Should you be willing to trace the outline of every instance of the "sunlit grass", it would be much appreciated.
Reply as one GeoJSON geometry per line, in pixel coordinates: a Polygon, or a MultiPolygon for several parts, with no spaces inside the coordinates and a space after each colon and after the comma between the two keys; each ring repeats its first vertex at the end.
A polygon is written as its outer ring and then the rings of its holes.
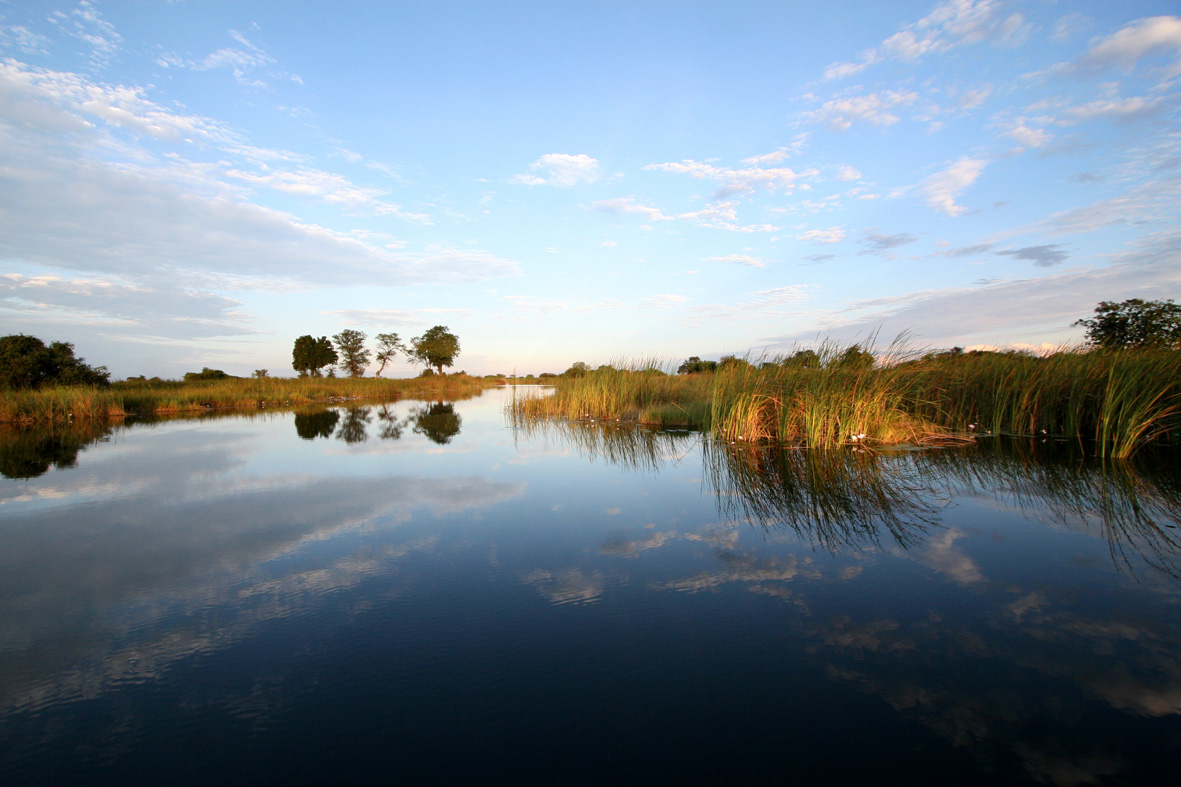
{"type": "Polygon", "coordinates": [[[389,400],[404,398],[454,398],[494,385],[492,381],[456,374],[405,379],[343,378],[283,378],[239,379],[181,382],[121,382],[109,388],[62,387],[0,393],[0,422],[31,423],[54,423],[81,419],[160,415],[197,412],[227,408],[267,408],[364,399],[389,400]]]}
{"type": "Polygon", "coordinates": [[[723,365],[714,373],[675,375],[653,363],[617,364],[591,371],[582,377],[560,379],[552,396],[516,396],[509,407],[515,417],[631,421],[660,426],[686,426],[706,431],[722,441],[823,448],[852,444],[867,445],[961,441],[988,434],[1055,435],[1089,442],[1101,456],[1128,457],[1144,444],[1173,441],[1181,431],[1181,351],[1089,352],[1069,349],[1046,357],[996,353],[921,356],[897,342],[879,354],[878,364],[845,362],[849,348],[830,344],[821,348],[811,366],[783,357],[766,358],[723,365]]]}

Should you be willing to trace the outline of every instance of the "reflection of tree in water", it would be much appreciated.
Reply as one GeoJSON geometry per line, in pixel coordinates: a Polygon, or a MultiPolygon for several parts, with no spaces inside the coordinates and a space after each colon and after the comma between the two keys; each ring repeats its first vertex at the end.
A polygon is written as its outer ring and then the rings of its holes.
{"type": "Polygon", "coordinates": [[[398,440],[403,436],[404,430],[407,423],[406,420],[399,419],[389,404],[384,404],[377,409],[377,417],[380,425],[379,438],[385,440],[398,440]]]}
{"type": "Polygon", "coordinates": [[[366,407],[353,407],[346,410],[341,424],[336,434],[336,438],[350,444],[355,444],[368,440],[367,425],[371,421],[370,408],[366,407]]]}
{"type": "Polygon", "coordinates": [[[295,416],[295,427],[300,438],[307,440],[313,440],[317,438],[327,438],[331,437],[341,414],[334,410],[313,411],[297,412],[295,416]]]}
{"type": "Polygon", "coordinates": [[[462,421],[451,403],[438,402],[427,407],[417,409],[411,415],[414,433],[424,435],[430,440],[438,444],[447,444],[460,430],[462,421]]]}
{"type": "Polygon", "coordinates": [[[114,429],[114,425],[104,421],[86,421],[78,424],[26,427],[0,425],[0,475],[14,479],[25,479],[37,477],[48,471],[51,465],[59,469],[76,466],[78,454],[82,449],[109,436],[114,429]]]}

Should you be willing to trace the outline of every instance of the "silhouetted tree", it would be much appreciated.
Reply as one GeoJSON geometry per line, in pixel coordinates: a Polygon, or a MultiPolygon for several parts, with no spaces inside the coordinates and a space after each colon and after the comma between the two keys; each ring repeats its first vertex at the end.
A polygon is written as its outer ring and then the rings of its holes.
{"type": "Polygon", "coordinates": [[[1181,342],[1181,307],[1174,303],[1172,299],[1147,301],[1134,298],[1118,303],[1103,301],[1095,309],[1095,318],[1077,320],[1073,325],[1086,327],[1088,344],[1108,349],[1133,348],[1155,348],[1177,347],[1181,342]]]}
{"type": "Polygon", "coordinates": [[[53,341],[48,347],[39,338],[19,334],[0,337],[0,389],[19,389],[36,388],[46,385],[108,385],[110,375],[105,367],[90,367],[83,358],[75,358],[73,344],[53,341]]]}
{"type": "Polygon", "coordinates": [[[352,329],[345,329],[333,337],[339,357],[338,364],[342,371],[346,371],[350,377],[362,377],[370,359],[369,351],[363,346],[367,337],[364,332],[352,329]]]}

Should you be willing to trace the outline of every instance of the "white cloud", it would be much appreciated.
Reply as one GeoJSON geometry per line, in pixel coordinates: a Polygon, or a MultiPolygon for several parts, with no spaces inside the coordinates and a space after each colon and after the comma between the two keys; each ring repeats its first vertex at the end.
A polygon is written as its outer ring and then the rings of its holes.
{"type": "Polygon", "coordinates": [[[746,233],[776,231],[780,228],[768,224],[741,226],[737,223],[736,202],[725,202],[707,206],[700,211],[690,212],[677,215],[679,219],[692,221],[703,226],[746,233]]]}
{"type": "Polygon", "coordinates": [[[851,166],[845,165],[840,168],[836,177],[837,180],[846,181],[854,181],[860,179],[862,176],[862,172],[851,166]]]}
{"type": "Polygon", "coordinates": [[[639,204],[634,197],[624,197],[597,201],[590,207],[601,212],[620,214],[637,214],[643,216],[648,221],[672,220],[672,217],[663,215],[659,209],[639,204]]]}
{"type": "Polygon", "coordinates": [[[377,189],[358,186],[339,174],[309,168],[287,171],[266,168],[259,172],[247,172],[236,169],[228,169],[225,175],[254,185],[263,186],[287,193],[313,198],[351,210],[379,215],[391,215],[410,222],[427,225],[433,222],[427,214],[405,211],[400,206],[380,199],[386,192],[377,189]]]}
{"type": "Polygon", "coordinates": [[[799,342],[814,339],[819,329],[836,341],[857,340],[875,332],[886,339],[908,332],[915,345],[941,347],[974,344],[1012,345],[1040,335],[1061,342],[1081,340],[1081,329],[1071,327],[1075,320],[1092,315],[1095,304],[1103,300],[1118,301],[1134,297],[1153,299],[1164,293],[1181,291],[1181,232],[1173,230],[1144,240],[1110,260],[1114,264],[1090,269],[1066,269],[1033,278],[999,282],[984,285],[915,292],[906,295],[858,301],[842,311],[816,314],[808,329],[771,338],[774,346],[788,348],[799,342]]]}
{"type": "Polygon", "coordinates": [[[804,117],[812,122],[823,122],[834,130],[842,131],[849,129],[857,120],[879,126],[887,126],[898,122],[899,118],[892,111],[898,107],[912,105],[919,99],[918,93],[911,91],[901,91],[886,90],[877,93],[834,99],[824,103],[819,110],[805,112],[804,117]]]}
{"type": "Polygon", "coordinates": [[[955,201],[959,194],[976,181],[984,168],[989,162],[984,159],[964,157],[946,169],[931,176],[922,183],[921,190],[926,196],[928,205],[949,216],[957,216],[967,212],[967,208],[958,205],[955,201]]]}
{"type": "MultiPolygon", "coordinates": [[[[1068,70],[1094,71],[1110,68],[1115,68],[1131,72],[1141,60],[1152,55],[1176,56],[1181,54],[1181,18],[1174,16],[1158,16],[1137,20],[1111,35],[1094,42],[1088,50],[1068,66],[1068,70]]],[[[1181,61],[1173,64],[1171,71],[1175,76],[1181,61]]]]}
{"type": "Polygon", "coordinates": [[[889,59],[900,59],[915,63],[928,54],[943,54],[958,46],[988,42],[1005,45],[1019,44],[1032,29],[1020,11],[1006,12],[1004,3],[993,0],[950,0],[936,7],[930,14],[884,40],[879,47],[861,53],[859,63],[834,63],[823,72],[826,79],[838,79],[858,73],[870,66],[889,59]]]}
{"type": "Polygon", "coordinates": [[[750,267],[758,268],[762,268],[766,267],[762,259],[750,255],[734,254],[729,255],[704,258],[706,261],[721,262],[732,262],[750,267]]]}
{"type": "Polygon", "coordinates": [[[103,68],[116,58],[122,46],[122,38],[113,25],[106,21],[95,7],[85,0],[81,0],[77,7],[68,13],[55,11],[49,15],[48,20],[65,33],[83,41],[91,47],[90,61],[93,68],[103,68]]]}
{"type": "Polygon", "coordinates": [[[543,172],[544,176],[536,174],[524,173],[514,176],[509,182],[532,186],[537,185],[551,185],[564,188],[572,187],[581,182],[590,183],[596,181],[599,176],[599,161],[584,154],[573,155],[553,153],[541,156],[529,166],[531,173],[543,172]]]}
{"type": "Polygon", "coordinates": [[[807,231],[797,236],[797,240],[808,241],[812,241],[822,243],[835,243],[843,240],[846,236],[845,230],[840,226],[831,227],[826,230],[816,229],[807,231]]]}
{"type": "Polygon", "coordinates": [[[1022,120],[1015,126],[1002,133],[1002,136],[1010,137],[1026,148],[1038,148],[1046,146],[1054,137],[1043,129],[1034,129],[1027,126],[1022,120]]]}
{"type": "Polygon", "coordinates": [[[759,190],[791,194],[800,179],[815,177],[818,173],[815,169],[797,173],[789,168],[764,168],[755,166],[739,169],[725,168],[688,159],[678,162],[645,165],[643,169],[690,175],[696,179],[714,180],[722,184],[713,195],[713,199],[723,199],[728,196],[749,194],[759,190]]]}

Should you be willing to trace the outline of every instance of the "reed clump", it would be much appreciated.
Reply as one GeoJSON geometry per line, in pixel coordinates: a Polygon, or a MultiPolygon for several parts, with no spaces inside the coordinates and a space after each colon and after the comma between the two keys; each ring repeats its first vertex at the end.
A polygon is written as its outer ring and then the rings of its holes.
{"type": "Polygon", "coordinates": [[[0,423],[61,423],[75,420],[151,416],[198,412],[227,408],[265,408],[368,399],[391,400],[402,398],[461,398],[493,385],[492,381],[456,374],[403,379],[353,378],[234,378],[204,381],[126,381],[102,388],[82,386],[58,387],[0,393],[0,423]]]}
{"type": "Polygon", "coordinates": [[[825,344],[818,350],[753,360],[730,358],[712,372],[676,375],[651,363],[606,366],[574,378],[561,378],[552,396],[515,397],[509,408],[515,417],[631,421],[664,427],[683,426],[701,429],[726,442],[772,443],[794,447],[827,448],[843,445],[921,444],[967,442],[987,434],[1046,435],[1084,441],[1103,457],[1124,458],[1150,443],[1173,443],[1181,433],[1181,351],[1117,351],[1066,350],[1044,357],[1018,353],[987,352],[919,354],[898,341],[878,354],[870,346],[825,344]]]}

